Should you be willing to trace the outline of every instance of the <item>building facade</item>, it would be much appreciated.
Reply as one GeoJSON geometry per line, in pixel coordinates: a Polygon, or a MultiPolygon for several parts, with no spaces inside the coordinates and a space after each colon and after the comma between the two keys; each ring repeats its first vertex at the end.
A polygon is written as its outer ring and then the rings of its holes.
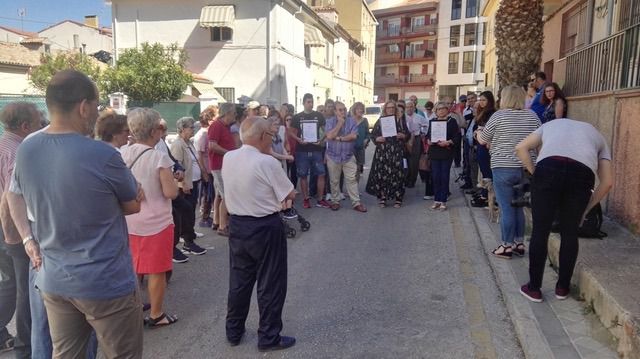
{"type": "Polygon", "coordinates": [[[81,51],[87,54],[93,54],[102,51],[112,53],[113,49],[113,40],[110,28],[100,28],[97,16],[86,16],[84,23],[71,20],[65,20],[56,24],[39,31],[38,36],[48,40],[52,50],[73,51],[81,51]]]}
{"type": "Polygon", "coordinates": [[[481,0],[454,0],[450,1],[441,1],[439,9],[439,27],[437,59],[438,66],[436,75],[437,87],[437,97],[441,99],[446,96],[456,98],[460,95],[484,90],[487,83],[485,65],[485,48],[489,31],[484,17],[479,16],[481,4],[481,0]]]}
{"type": "MultiPolygon", "coordinates": [[[[403,2],[392,4],[388,7],[374,9],[374,13],[378,21],[376,45],[375,95],[379,101],[406,99],[413,95],[417,96],[420,104],[436,98],[436,80],[438,44],[438,30],[439,24],[438,3],[431,1],[420,2],[403,2]]],[[[378,6],[384,5],[379,2],[378,6]]]]}

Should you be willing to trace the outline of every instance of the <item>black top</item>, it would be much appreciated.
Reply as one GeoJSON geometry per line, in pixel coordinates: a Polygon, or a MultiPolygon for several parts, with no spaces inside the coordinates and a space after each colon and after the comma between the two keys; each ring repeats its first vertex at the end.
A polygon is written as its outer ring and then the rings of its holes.
{"type": "MultiPolygon", "coordinates": [[[[400,119],[396,118],[396,129],[397,133],[402,133],[406,135],[405,139],[401,140],[396,136],[386,138],[386,141],[393,141],[404,142],[408,141],[410,135],[405,115],[403,115],[400,119]]],[[[372,141],[377,144],[375,141],[376,138],[382,135],[380,120],[383,117],[388,117],[386,116],[381,116],[376,122],[372,131],[370,135],[372,141]]]]}
{"type": "Polygon", "coordinates": [[[447,140],[452,140],[454,144],[447,147],[441,147],[434,143],[430,144],[428,153],[429,159],[436,160],[442,160],[453,159],[454,153],[454,148],[460,143],[461,139],[460,130],[456,120],[449,116],[447,120],[443,120],[433,119],[429,121],[429,126],[428,131],[426,136],[430,139],[431,133],[432,123],[436,121],[443,122],[447,121],[447,140]]]}
{"type": "MultiPolygon", "coordinates": [[[[325,119],[323,115],[317,111],[313,111],[309,113],[301,112],[295,115],[292,120],[291,125],[294,128],[298,130],[298,136],[303,139],[302,126],[302,122],[315,122],[317,125],[317,129],[318,139],[322,140],[324,136],[325,119]]],[[[325,148],[321,145],[311,144],[298,144],[296,148],[296,152],[312,152],[321,151],[325,148]]]]}

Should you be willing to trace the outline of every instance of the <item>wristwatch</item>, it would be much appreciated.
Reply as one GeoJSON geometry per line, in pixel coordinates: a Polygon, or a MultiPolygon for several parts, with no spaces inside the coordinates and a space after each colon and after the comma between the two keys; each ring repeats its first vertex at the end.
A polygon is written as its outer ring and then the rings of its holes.
{"type": "Polygon", "coordinates": [[[28,235],[30,236],[25,237],[22,241],[23,246],[27,244],[26,243],[32,240],[34,240],[34,237],[32,235],[28,235]]]}

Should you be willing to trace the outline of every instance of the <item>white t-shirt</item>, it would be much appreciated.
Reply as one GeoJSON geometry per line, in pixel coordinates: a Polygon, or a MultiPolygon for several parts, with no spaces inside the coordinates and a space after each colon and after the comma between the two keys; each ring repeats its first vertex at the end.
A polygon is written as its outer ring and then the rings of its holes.
{"type": "MultiPolygon", "coordinates": [[[[148,236],[157,234],[173,223],[171,201],[170,199],[164,197],[160,180],[159,171],[162,168],[166,168],[171,169],[173,162],[166,153],[155,149],[146,152],[140,156],[131,169],[132,172],[137,181],[141,183],[146,198],[141,203],[141,209],[139,213],[126,216],[127,225],[130,234],[141,236],[148,236]]],[[[127,166],[131,166],[132,163],[141,152],[150,147],[142,144],[134,144],[122,150],[122,156],[127,166]]]]}
{"type": "MultiPolygon", "coordinates": [[[[201,170],[199,165],[198,160],[195,156],[196,152],[194,151],[188,151],[190,156],[192,160],[192,182],[198,181],[201,180],[201,170]]],[[[189,146],[191,147],[190,143],[189,146]]]]}
{"type": "Polygon", "coordinates": [[[547,122],[534,132],[542,137],[542,146],[537,160],[539,162],[544,159],[553,156],[560,156],[569,158],[579,162],[587,166],[595,173],[598,168],[598,161],[602,159],[612,160],[610,150],[603,136],[595,127],[588,123],[564,118],[547,122]]]}
{"type": "Polygon", "coordinates": [[[229,213],[235,215],[258,217],[264,217],[280,211],[282,207],[281,203],[294,188],[280,164],[274,157],[262,153],[255,147],[248,145],[244,145],[240,148],[226,153],[223,159],[223,163],[221,172],[224,185],[224,198],[229,213]]]}
{"type": "Polygon", "coordinates": [[[207,135],[208,131],[208,127],[206,128],[201,128],[194,136],[193,142],[197,152],[202,154],[204,162],[205,169],[210,173],[208,155],[209,157],[208,144],[208,140],[207,135]]]}

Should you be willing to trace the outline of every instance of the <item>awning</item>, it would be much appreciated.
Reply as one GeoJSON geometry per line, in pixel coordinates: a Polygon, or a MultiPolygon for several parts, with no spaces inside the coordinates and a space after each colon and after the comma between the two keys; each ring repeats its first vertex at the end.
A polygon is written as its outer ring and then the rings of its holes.
{"type": "Polygon", "coordinates": [[[305,24],[305,31],[304,44],[311,47],[324,47],[326,42],[320,30],[310,25],[305,24]]]}
{"type": "Polygon", "coordinates": [[[192,85],[195,88],[200,92],[201,96],[209,98],[215,98],[218,103],[223,103],[227,102],[211,83],[194,82],[192,85]]]}
{"type": "Polygon", "coordinates": [[[199,24],[202,27],[226,27],[233,28],[235,18],[234,5],[225,5],[223,6],[206,6],[202,8],[201,13],[199,24]]]}

